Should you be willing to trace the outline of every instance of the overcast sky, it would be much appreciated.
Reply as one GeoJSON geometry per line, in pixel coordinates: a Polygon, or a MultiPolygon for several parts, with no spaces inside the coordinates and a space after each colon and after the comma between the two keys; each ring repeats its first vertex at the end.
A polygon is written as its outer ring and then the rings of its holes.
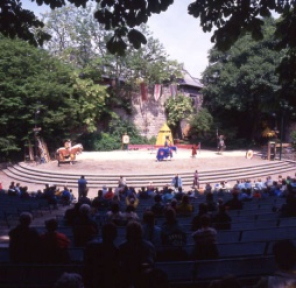
{"type": "MultiPolygon", "coordinates": [[[[204,33],[200,27],[199,20],[194,18],[188,14],[187,9],[188,5],[194,0],[174,0],[174,4],[171,5],[168,10],[160,14],[154,14],[149,19],[147,23],[153,33],[153,37],[159,40],[163,44],[165,49],[169,55],[169,58],[184,64],[184,68],[194,77],[200,78],[202,73],[208,65],[208,52],[213,45],[210,41],[211,33],[204,33]]],[[[40,7],[34,2],[32,4],[31,0],[22,0],[23,8],[33,10],[37,13],[43,12],[50,9],[48,6],[40,7]]]]}

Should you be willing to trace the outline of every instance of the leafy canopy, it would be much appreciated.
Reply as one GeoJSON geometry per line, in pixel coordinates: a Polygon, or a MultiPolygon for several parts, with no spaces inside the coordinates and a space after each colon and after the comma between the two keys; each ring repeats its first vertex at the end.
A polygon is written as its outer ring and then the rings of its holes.
{"type": "Polygon", "coordinates": [[[252,39],[251,35],[246,35],[240,38],[232,48],[225,52],[221,52],[216,49],[212,49],[209,56],[210,64],[204,72],[203,79],[205,86],[203,90],[204,99],[204,103],[210,110],[213,115],[221,115],[221,111],[225,111],[224,119],[226,116],[228,121],[233,120],[232,125],[239,127],[238,131],[244,131],[248,134],[253,136],[263,114],[275,112],[279,109],[279,92],[278,77],[275,72],[276,67],[281,62],[281,57],[285,55],[285,51],[278,52],[274,50],[275,44],[273,34],[275,29],[275,23],[273,19],[265,19],[265,25],[263,31],[263,40],[257,42],[252,39]],[[248,121],[243,120],[247,117],[248,121]]]}
{"type": "Polygon", "coordinates": [[[193,111],[193,107],[191,98],[179,94],[174,98],[168,98],[165,103],[165,108],[167,115],[167,122],[170,127],[174,129],[176,129],[179,125],[181,120],[183,119],[187,119],[189,116],[193,111]]]}
{"type": "Polygon", "coordinates": [[[104,104],[107,96],[105,88],[93,83],[91,80],[80,79],[79,75],[69,67],[48,54],[46,51],[35,48],[23,41],[15,40],[10,40],[5,37],[1,36],[0,47],[0,75],[1,79],[0,88],[0,151],[5,152],[20,150],[24,141],[29,139],[34,140],[33,130],[34,126],[42,127],[42,135],[48,143],[52,143],[61,139],[66,135],[67,131],[85,130],[90,131],[94,131],[94,125],[100,118],[105,108],[104,104]]]}

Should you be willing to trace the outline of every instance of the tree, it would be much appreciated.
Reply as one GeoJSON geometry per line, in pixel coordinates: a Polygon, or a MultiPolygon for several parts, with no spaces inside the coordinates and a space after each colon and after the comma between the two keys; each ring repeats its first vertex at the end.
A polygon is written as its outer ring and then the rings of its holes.
{"type": "Polygon", "coordinates": [[[188,119],[190,115],[193,111],[192,101],[190,97],[187,97],[179,94],[174,98],[169,98],[165,103],[165,108],[167,116],[167,122],[169,126],[172,130],[173,131],[173,135],[176,135],[178,129],[180,125],[180,121],[183,119],[188,119]]]}
{"type": "Polygon", "coordinates": [[[210,51],[209,59],[211,63],[204,73],[203,78],[205,86],[203,90],[204,98],[204,103],[209,109],[214,116],[222,116],[225,120],[224,125],[230,127],[237,127],[241,137],[249,135],[254,138],[261,118],[264,113],[276,112],[279,105],[279,95],[278,91],[280,87],[278,84],[278,78],[275,73],[275,70],[285,52],[278,53],[274,49],[275,44],[273,36],[275,25],[273,19],[266,19],[263,32],[264,36],[263,40],[257,42],[252,39],[251,35],[246,35],[242,37],[227,52],[219,52],[215,48],[210,51]]]}
{"type": "Polygon", "coordinates": [[[72,132],[88,130],[93,131],[93,126],[92,119],[97,122],[105,108],[104,104],[106,93],[103,88],[82,79],[67,65],[63,64],[43,50],[35,48],[22,41],[16,40],[9,40],[1,35],[0,42],[0,75],[1,79],[0,90],[0,151],[11,156],[13,151],[20,151],[24,146],[25,141],[29,139],[34,140],[34,135],[33,130],[34,126],[42,127],[42,135],[49,144],[50,148],[56,148],[56,142],[61,143],[61,140],[72,132]]]}
{"type": "Polygon", "coordinates": [[[190,119],[189,124],[190,122],[190,134],[193,135],[193,134],[204,135],[204,133],[210,131],[212,128],[213,122],[213,118],[212,116],[207,109],[208,108],[202,108],[196,113],[191,116],[190,119]]]}

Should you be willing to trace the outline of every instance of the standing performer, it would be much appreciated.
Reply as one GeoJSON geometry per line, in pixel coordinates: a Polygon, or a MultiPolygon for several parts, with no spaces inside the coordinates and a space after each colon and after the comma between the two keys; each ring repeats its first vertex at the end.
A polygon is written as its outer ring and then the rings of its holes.
{"type": "Polygon", "coordinates": [[[170,146],[170,141],[169,136],[166,136],[165,139],[164,147],[166,147],[166,148],[170,146]]]}
{"type": "Polygon", "coordinates": [[[193,186],[193,187],[197,187],[198,190],[199,188],[199,178],[198,171],[197,169],[194,173],[193,186]]]}
{"type": "Polygon", "coordinates": [[[192,158],[195,158],[197,154],[197,151],[198,147],[199,146],[195,145],[191,147],[192,153],[192,158]]]}
{"type": "Polygon", "coordinates": [[[225,143],[225,139],[224,135],[220,135],[219,137],[217,134],[218,142],[218,154],[222,154],[222,153],[226,147],[225,143]]]}

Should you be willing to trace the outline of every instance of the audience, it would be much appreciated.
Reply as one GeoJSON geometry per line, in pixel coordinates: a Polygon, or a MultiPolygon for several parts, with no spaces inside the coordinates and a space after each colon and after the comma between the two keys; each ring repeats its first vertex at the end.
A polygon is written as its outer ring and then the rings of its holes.
{"type": "Polygon", "coordinates": [[[31,213],[27,212],[22,212],[19,218],[19,225],[11,230],[10,229],[9,236],[9,252],[11,261],[17,263],[26,263],[39,262],[40,258],[40,239],[38,233],[36,229],[30,227],[32,221],[32,217],[31,213]]]}
{"type": "Polygon", "coordinates": [[[187,254],[184,248],[186,244],[187,240],[186,234],[183,229],[178,223],[176,216],[176,212],[171,208],[167,208],[164,214],[165,218],[165,222],[161,226],[162,234],[161,232],[162,241],[162,245],[165,246],[161,254],[158,258],[164,261],[185,260],[187,259],[187,254]]]}
{"type": "Polygon", "coordinates": [[[47,232],[41,235],[40,234],[41,243],[41,247],[42,263],[65,263],[69,262],[70,256],[69,258],[69,253],[68,249],[70,245],[70,241],[65,234],[57,232],[58,224],[57,219],[50,219],[45,221],[45,225],[47,232]]]}
{"type": "Polygon", "coordinates": [[[156,248],[162,245],[161,232],[162,232],[160,227],[156,225],[155,224],[155,216],[153,212],[151,211],[145,211],[143,215],[143,223],[142,227],[143,233],[143,238],[151,242],[156,248]]]}
{"type": "Polygon", "coordinates": [[[66,273],[66,272],[62,274],[62,275],[55,283],[53,288],[84,288],[84,284],[81,275],[80,275],[76,273],[66,273]]]}
{"type": "Polygon", "coordinates": [[[121,287],[124,288],[134,287],[135,288],[141,288],[141,278],[147,269],[151,269],[153,267],[156,256],[155,246],[150,242],[143,239],[143,234],[141,225],[137,222],[129,222],[126,228],[126,241],[119,246],[119,257],[121,280],[121,287]]]}
{"type": "Polygon", "coordinates": [[[96,239],[89,242],[86,247],[84,257],[84,280],[86,288],[113,288],[119,286],[119,252],[118,247],[115,246],[114,242],[117,236],[117,228],[115,224],[111,223],[103,224],[102,231],[102,242],[96,239]]]}
{"type": "Polygon", "coordinates": [[[74,246],[79,247],[85,247],[87,243],[88,242],[92,240],[98,236],[98,225],[96,221],[91,218],[91,207],[87,204],[82,204],[79,209],[79,213],[74,222],[72,227],[74,240],[74,246]]]}
{"type": "MultiPolygon", "coordinates": [[[[176,261],[189,259],[185,249],[187,242],[186,234],[177,217],[186,215],[191,216],[194,209],[195,200],[204,196],[192,197],[181,189],[175,194],[169,187],[164,187],[162,193],[153,187],[151,195],[155,194],[154,199],[155,203],[143,215],[142,224],[136,211],[140,214],[143,210],[149,208],[145,201],[149,201],[148,189],[143,188],[140,192],[142,198],[140,207],[138,195],[133,188],[123,184],[121,194],[115,195],[110,187],[104,197],[102,189],[98,191],[98,196],[92,201],[87,196],[87,191],[82,192],[77,204],[67,210],[64,217],[66,225],[72,226],[75,247],[85,247],[84,261],[85,265],[84,276],[85,288],[106,287],[157,287],[166,287],[167,279],[165,274],[158,270],[153,268],[154,261],[176,261]],[[103,220],[102,235],[102,240],[98,239],[99,231],[98,224],[92,214],[90,204],[94,211],[110,209],[103,220]],[[113,243],[117,237],[117,225],[126,225],[126,241],[118,247],[113,243]],[[162,227],[155,225],[155,217],[162,217],[158,220],[162,227]],[[125,209],[125,213],[121,211],[120,204],[125,209]]],[[[205,194],[205,203],[200,203],[197,215],[192,218],[191,226],[192,234],[195,245],[190,259],[201,260],[218,258],[217,239],[217,230],[231,229],[232,220],[227,210],[243,210],[243,201],[264,201],[264,192],[270,197],[285,197],[286,203],[279,210],[281,217],[296,217],[296,179],[285,179],[280,174],[277,182],[268,176],[265,183],[258,179],[253,188],[250,179],[238,181],[232,192],[232,198],[224,203],[222,199],[216,200],[220,190],[213,194],[209,184],[205,194]]],[[[32,217],[31,213],[23,212],[20,216],[18,226],[9,232],[10,241],[9,246],[10,260],[15,263],[68,263],[70,242],[67,236],[58,232],[58,223],[56,219],[50,219],[45,222],[46,232],[40,235],[31,227],[32,217]]],[[[296,249],[287,242],[283,241],[274,245],[274,253],[280,272],[267,278],[269,283],[282,285],[282,281],[295,286],[292,269],[296,263],[296,249]],[[282,280],[282,274],[286,278],[282,280]]],[[[56,186],[51,186],[47,184],[41,196],[48,200],[49,204],[57,203],[56,186]]],[[[241,287],[235,278],[226,278],[217,281],[213,281],[209,287],[241,287]]],[[[9,195],[25,197],[31,197],[27,188],[11,182],[9,195]]],[[[61,204],[70,205],[71,194],[66,185],[61,193],[61,204]]],[[[262,279],[256,287],[266,287],[267,279],[262,279]]],[[[228,198],[228,193],[223,190],[223,199],[228,198]]],[[[79,276],[73,283],[78,283],[79,276]]],[[[69,275],[65,278],[71,282],[69,275]]]]}
{"type": "Polygon", "coordinates": [[[231,229],[231,218],[229,214],[227,212],[224,203],[223,205],[223,200],[219,200],[218,212],[213,215],[212,219],[212,223],[216,230],[227,230],[231,229]]]}
{"type": "Polygon", "coordinates": [[[296,248],[292,241],[288,240],[280,240],[275,243],[273,247],[273,252],[275,260],[279,270],[275,274],[271,276],[261,278],[259,282],[255,286],[255,288],[267,288],[271,287],[280,288],[296,287],[296,278],[295,276],[296,272],[295,267],[296,269],[296,248]]]}
{"type": "Polygon", "coordinates": [[[210,217],[207,215],[203,215],[201,218],[201,228],[196,231],[192,234],[192,236],[195,242],[195,246],[193,250],[192,257],[194,259],[204,260],[207,259],[213,259],[218,258],[217,239],[217,232],[214,228],[210,227],[211,221],[210,217]]]}

